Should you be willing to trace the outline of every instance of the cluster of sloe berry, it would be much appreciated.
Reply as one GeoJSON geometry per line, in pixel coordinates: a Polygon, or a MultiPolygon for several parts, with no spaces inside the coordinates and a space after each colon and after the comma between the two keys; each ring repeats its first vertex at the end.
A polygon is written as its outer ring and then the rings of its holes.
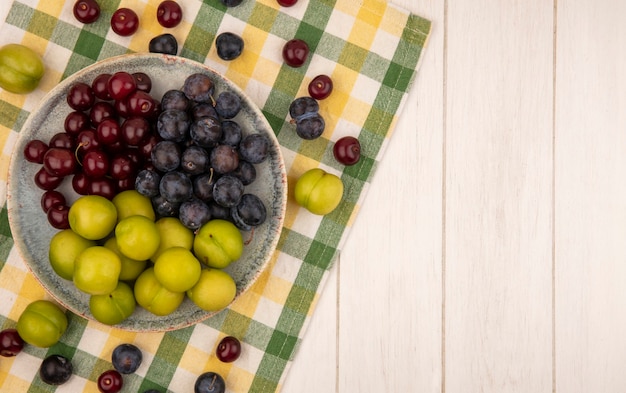
{"type": "Polygon", "coordinates": [[[270,142],[267,136],[257,133],[246,134],[235,118],[242,108],[239,95],[227,90],[216,94],[214,82],[207,74],[195,73],[186,78],[181,89],[173,89],[164,93],[161,102],[161,112],[155,124],[160,140],[151,151],[152,167],[143,169],[136,175],[135,190],[152,199],[156,213],[162,217],[178,217],[185,227],[195,230],[213,218],[227,219],[233,222],[242,230],[248,231],[266,221],[266,208],[258,196],[246,192],[245,187],[255,181],[257,174],[255,165],[264,162],[269,154],[270,142]]]}

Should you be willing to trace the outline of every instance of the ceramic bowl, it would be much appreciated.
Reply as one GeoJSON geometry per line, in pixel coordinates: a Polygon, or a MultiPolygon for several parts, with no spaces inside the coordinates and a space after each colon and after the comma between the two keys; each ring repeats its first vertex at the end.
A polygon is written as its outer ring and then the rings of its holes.
{"type": "MultiPolygon", "coordinates": [[[[269,137],[271,144],[270,156],[265,162],[256,165],[257,179],[245,189],[259,196],[267,208],[267,221],[252,232],[243,232],[244,240],[249,241],[241,258],[225,269],[235,280],[237,287],[236,299],[246,292],[267,266],[275,250],[282,228],[287,196],[287,178],[279,144],[269,124],[259,109],[244,93],[240,88],[207,66],[185,58],[158,54],[132,54],[107,59],[86,68],[65,79],[45,96],[37,108],[31,113],[20,132],[10,164],[8,188],[8,216],[14,240],[23,259],[36,278],[50,295],[63,306],[74,313],[95,321],[89,310],[89,296],[77,289],[72,282],[59,277],[52,269],[48,257],[48,250],[51,237],[58,231],[49,224],[41,206],[42,191],[34,184],[34,175],[41,166],[27,161],[23,158],[23,151],[27,142],[33,139],[40,139],[46,142],[56,133],[63,130],[65,117],[71,111],[66,101],[66,94],[73,83],[80,81],[90,83],[98,74],[125,71],[130,73],[143,72],[151,77],[153,85],[150,95],[159,99],[168,89],[180,89],[188,75],[202,71],[212,77],[216,85],[216,95],[223,90],[233,91],[242,98],[242,109],[235,119],[242,127],[244,134],[261,133],[269,137]]],[[[202,321],[216,314],[201,310],[187,298],[175,312],[167,316],[156,316],[138,306],[134,314],[116,327],[133,331],[164,331],[182,328],[202,321]]],[[[70,203],[78,197],[71,188],[70,181],[68,177],[60,187],[70,203]]]]}

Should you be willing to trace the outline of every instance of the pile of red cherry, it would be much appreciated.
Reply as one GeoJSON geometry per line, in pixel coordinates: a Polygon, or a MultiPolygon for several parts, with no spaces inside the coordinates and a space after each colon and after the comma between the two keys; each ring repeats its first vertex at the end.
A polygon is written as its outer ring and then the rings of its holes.
{"type": "Polygon", "coordinates": [[[152,149],[160,139],[153,127],[159,112],[159,101],[150,95],[152,83],[150,77],[144,73],[130,73],[121,71],[113,74],[99,74],[91,83],[77,82],[71,86],[66,97],[67,103],[72,110],[65,118],[63,131],[56,133],[46,142],[39,139],[30,140],[25,146],[23,153],[26,160],[41,165],[34,178],[35,185],[44,191],[41,201],[42,207],[51,225],[59,230],[69,228],[67,219],[69,208],[64,195],[57,189],[65,179],[70,177],[73,190],[79,195],[99,195],[111,199],[120,191],[134,189],[136,174],[148,164],[152,149]]]}

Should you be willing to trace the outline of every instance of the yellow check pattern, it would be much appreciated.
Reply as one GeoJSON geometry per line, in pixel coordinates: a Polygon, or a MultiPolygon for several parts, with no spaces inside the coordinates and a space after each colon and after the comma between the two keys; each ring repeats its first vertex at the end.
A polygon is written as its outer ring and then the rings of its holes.
{"type": "Polygon", "coordinates": [[[382,0],[301,0],[293,7],[283,8],[274,0],[244,0],[239,7],[227,8],[217,0],[178,0],[184,12],[184,22],[172,29],[165,29],[156,22],[156,9],[161,0],[99,0],[103,14],[93,25],[82,25],[71,15],[74,1],[12,0],[6,21],[0,28],[0,44],[23,43],[42,55],[48,71],[36,92],[22,96],[0,91],[0,206],[4,206],[0,215],[0,328],[14,327],[22,310],[32,301],[48,297],[14,248],[6,212],[6,195],[10,157],[22,153],[12,151],[22,125],[41,98],[64,78],[96,61],[131,52],[147,52],[149,39],[165,32],[173,34],[179,42],[179,55],[205,63],[238,84],[262,110],[280,141],[290,184],[309,168],[320,167],[341,177],[346,188],[341,206],[327,217],[314,216],[296,205],[290,189],[284,228],[276,252],[267,270],[249,291],[226,310],[200,324],[171,332],[137,333],[106,326],[69,314],[70,326],[60,343],[47,350],[29,346],[17,357],[0,359],[0,391],[23,392],[95,392],[98,375],[111,368],[111,351],[120,343],[133,343],[143,350],[144,361],[135,374],[124,375],[125,392],[142,392],[151,388],[163,392],[191,392],[197,376],[208,370],[219,372],[226,380],[229,392],[278,392],[299,345],[329,273],[365,197],[377,165],[382,158],[415,75],[430,32],[430,22],[382,0]],[[322,138],[305,142],[295,135],[287,111],[292,99],[307,94],[308,81],[322,73],[330,75],[336,85],[331,96],[319,104],[328,125],[322,138]],[[66,384],[56,388],[45,385],[36,374],[42,359],[50,353],[60,353],[72,359],[75,374],[66,384]],[[357,136],[362,144],[363,158],[356,166],[344,167],[332,158],[333,142],[345,135],[357,136]],[[242,57],[230,62],[219,60],[212,41],[224,30],[240,34],[246,43],[242,57]],[[312,49],[310,59],[299,70],[285,66],[280,55],[283,43],[294,37],[304,39],[312,49]],[[121,37],[110,31],[109,18],[120,7],[132,8],[140,17],[140,29],[132,37],[121,37]],[[243,343],[243,355],[234,363],[222,363],[213,355],[218,341],[225,335],[237,336],[243,343]]]}

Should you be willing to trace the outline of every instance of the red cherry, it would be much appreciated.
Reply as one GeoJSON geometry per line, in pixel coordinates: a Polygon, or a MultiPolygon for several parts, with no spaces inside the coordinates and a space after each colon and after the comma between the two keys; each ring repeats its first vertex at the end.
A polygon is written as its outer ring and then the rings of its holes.
{"type": "Polygon", "coordinates": [[[121,36],[129,36],[135,33],[139,26],[139,19],[136,13],[132,9],[126,8],[119,8],[112,15],[110,23],[112,28],[114,32],[121,36]]]}
{"type": "Polygon", "coordinates": [[[345,165],[354,165],[359,161],[360,157],[361,147],[359,142],[357,138],[350,136],[340,138],[333,147],[333,153],[337,161],[345,165]]]}
{"type": "Polygon", "coordinates": [[[91,123],[95,126],[99,125],[103,120],[116,117],[117,113],[112,103],[105,101],[100,101],[95,103],[90,111],[89,116],[91,123]]]}
{"type": "Polygon", "coordinates": [[[134,174],[135,170],[134,164],[129,156],[123,153],[119,153],[114,156],[111,160],[110,164],[109,173],[112,178],[116,180],[122,180],[126,179],[130,177],[134,174]]]}
{"type": "Polygon", "coordinates": [[[127,119],[122,123],[121,128],[121,137],[124,142],[131,146],[138,146],[141,141],[148,137],[151,132],[151,128],[150,124],[146,118],[137,116],[135,117],[131,117],[127,119]]]}
{"type": "Polygon", "coordinates": [[[290,7],[296,4],[297,2],[297,0],[277,0],[278,4],[284,7],[290,7]]]}
{"type": "Polygon", "coordinates": [[[53,176],[63,177],[72,174],[76,168],[76,161],[72,150],[68,149],[55,147],[48,149],[44,156],[43,165],[44,169],[53,176]]]}
{"type": "Polygon", "coordinates": [[[34,140],[29,141],[26,145],[24,149],[23,155],[27,161],[39,164],[43,164],[43,158],[45,153],[48,149],[48,145],[43,141],[34,139],[34,140]]]}
{"type": "Polygon", "coordinates": [[[90,119],[88,115],[84,112],[80,111],[74,111],[69,113],[66,117],[64,121],[64,131],[74,137],[76,137],[80,131],[84,129],[89,127],[90,123],[90,119]]]}
{"type": "Polygon", "coordinates": [[[111,118],[107,118],[101,122],[98,126],[96,130],[96,136],[98,140],[101,144],[109,146],[114,144],[120,141],[121,128],[117,120],[111,118]]]}
{"type": "Polygon", "coordinates": [[[117,190],[118,192],[135,189],[135,184],[136,176],[132,176],[125,179],[123,179],[117,180],[116,184],[117,190]]]}
{"type": "Polygon", "coordinates": [[[82,162],[83,168],[83,172],[89,177],[93,179],[104,177],[108,173],[109,167],[109,161],[108,157],[105,152],[99,149],[93,149],[86,152],[83,158],[82,162]]]}
{"type": "Polygon", "coordinates": [[[68,92],[66,97],[68,105],[74,110],[83,111],[88,110],[94,104],[95,100],[95,95],[90,85],[82,82],[77,82],[71,86],[68,92]]]}
{"type": "Polygon", "coordinates": [[[145,159],[151,159],[151,153],[154,147],[162,139],[158,135],[152,134],[146,138],[142,139],[138,146],[139,154],[145,159]]]}
{"type": "Polygon", "coordinates": [[[6,357],[11,357],[15,356],[22,351],[24,346],[24,342],[15,328],[10,328],[4,330],[0,332],[0,355],[6,357]]]}
{"type": "Polygon", "coordinates": [[[72,186],[75,192],[80,195],[88,195],[90,191],[91,187],[91,180],[84,172],[80,172],[73,175],[72,180],[72,186]]]}
{"type": "Polygon", "coordinates": [[[73,149],[75,146],[75,142],[71,135],[65,132],[59,132],[51,137],[49,141],[49,148],[57,147],[58,148],[73,149]]]}
{"type": "Polygon", "coordinates": [[[132,74],[132,75],[135,80],[137,88],[137,90],[145,91],[147,93],[151,92],[152,84],[151,78],[145,73],[141,72],[137,72],[132,74]]]}
{"type": "Polygon", "coordinates": [[[177,26],[182,20],[182,10],[179,4],[174,1],[170,0],[165,0],[160,3],[157,9],[157,20],[163,27],[170,28],[177,26]]]}
{"type": "Polygon", "coordinates": [[[286,64],[292,67],[300,67],[306,62],[309,52],[309,46],[304,40],[300,39],[294,39],[287,41],[283,48],[283,53],[282,51],[283,58],[286,64]]]}
{"type": "Polygon", "coordinates": [[[123,99],[136,90],[137,86],[135,78],[129,73],[124,71],[119,71],[112,75],[109,79],[107,83],[108,90],[110,95],[113,100],[121,100],[123,99]]]}
{"type": "Polygon", "coordinates": [[[240,341],[236,338],[232,336],[225,336],[219,343],[216,349],[216,354],[219,360],[223,362],[234,362],[240,356],[241,352],[241,345],[240,341]]]}
{"type": "Polygon", "coordinates": [[[96,131],[91,129],[87,129],[80,132],[77,138],[76,145],[76,155],[82,156],[86,152],[93,149],[99,148],[100,144],[97,137],[96,131]]]}
{"type": "Polygon", "coordinates": [[[44,212],[46,212],[52,207],[58,204],[66,205],[66,200],[64,196],[61,192],[54,190],[47,190],[42,194],[41,201],[41,205],[44,212]]]}
{"type": "Polygon", "coordinates": [[[116,370],[109,370],[104,372],[98,377],[97,384],[99,391],[103,393],[115,393],[119,392],[122,388],[123,384],[123,379],[121,374],[116,370]]]}
{"type": "Polygon", "coordinates": [[[99,18],[100,14],[100,8],[98,4],[95,0],[77,0],[73,7],[73,12],[74,16],[78,21],[82,23],[89,24],[95,22],[99,18]]]}
{"type": "Polygon", "coordinates": [[[327,98],[331,93],[333,89],[333,83],[331,78],[327,75],[321,75],[316,76],[309,84],[308,89],[309,95],[313,98],[320,100],[327,98]]]}
{"type": "Polygon", "coordinates": [[[112,75],[107,73],[97,75],[92,82],[92,89],[96,97],[102,100],[110,100],[111,98],[108,88],[108,82],[112,75]]]}
{"type": "Polygon", "coordinates": [[[129,105],[128,104],[127,99],[123,98],[125,99],[119,99],[114,102],[114,106],[119,116],[123,117],[127,117],[131,116],[130,111],[129,105]]]}
{"type": "Polygon", "coordinates": [[[151,117],[155,116],[157,111],[158,105],[155,99],[151,97],[149,93],[140,90],[136,90],[127,96],[127,101],[129,108],[130,114],[136,116],[151,117]]]}
{"type": "Polygon", "coordinates": [[[68,217],[69,211],[69,206],[65,205],[58,204],[53,206],[47,211],[46,215],[49,222],[54,228],[62,230],[70,228],[69,223],[68,217]]]}
{"type": "Polygon", "coordinates": [[[116,182],[110,178],[106,177],[100,177],[102,178],[92,179],[89,184],[89,195],[99,195],[111,200],[116,194],[117,190],[116,186],[116,182]]]}
{"type": "Polygon", "coordinates": [[[52,190],[56,188],[60,185],[63,180],[63,177],[54,176],[48,173],[42,166],[36,173],[34,179],[36,186],[43,190],[52,190]]]}

